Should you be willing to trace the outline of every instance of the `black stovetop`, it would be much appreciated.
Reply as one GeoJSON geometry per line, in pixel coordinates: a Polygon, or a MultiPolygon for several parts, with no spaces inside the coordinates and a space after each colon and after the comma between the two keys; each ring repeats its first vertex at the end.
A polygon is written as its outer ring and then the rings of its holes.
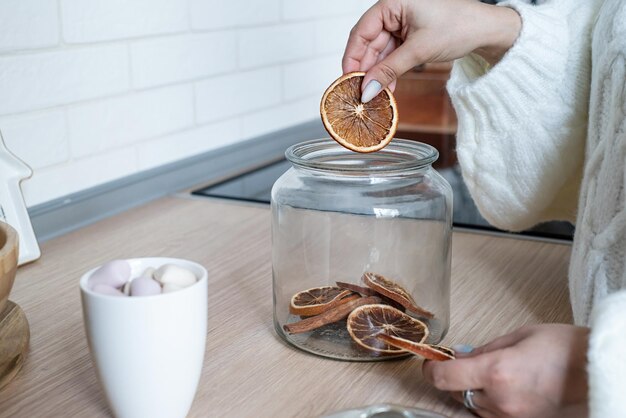
{"type": "MultiPolygon", "coordinates": [[[[194,191],[193,195],[220,198],[269,204],[272,185],[291,166],[287,160],[281,160],[198,190],[194,191]]],[[[472,200],[464,183],[458,167],[439,169],[437,170],[452,186],[454,197],[453,222],[455,227],[476,230],[498,232],[504,232],[490,226],[486,220],[481,216],[472,200]]],[[[530,230],[514,234],[516,235],[570,241],[572,240],[574,229],[570,223],[564,222],[549,222],[540,225],[530,230]]]]}

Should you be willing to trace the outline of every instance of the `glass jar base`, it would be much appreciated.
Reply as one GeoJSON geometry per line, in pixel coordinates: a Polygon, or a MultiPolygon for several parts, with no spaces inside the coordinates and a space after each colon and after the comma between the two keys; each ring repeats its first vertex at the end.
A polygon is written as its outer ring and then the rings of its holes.
{"type": "MultiPolygon", "coordinates": [[[[387,354],[379,353],[363,348],[354,341],[347,330],[345,319],[337,322],[327,325],[307,333],[297,334],[289,334],[285,332],[279,324],[275,322],[275,327],[278,334],[288,343],[304,351],[320,356],[337,360],[366,362],[390,360],[404,358],[410,356],[411,354],[404,352],[397,354],[387,354]]],[[[432,333],[428,340],[429,343],[436,343],[440,341],[445,334],[445,330],[435,328],[436,333],[432,333]]],[[[287,323],[296,322],[301,318],[290,314],[287,323]]],[[[436,321],[430,321],[429,327],[432,327],[436,321]]]]}

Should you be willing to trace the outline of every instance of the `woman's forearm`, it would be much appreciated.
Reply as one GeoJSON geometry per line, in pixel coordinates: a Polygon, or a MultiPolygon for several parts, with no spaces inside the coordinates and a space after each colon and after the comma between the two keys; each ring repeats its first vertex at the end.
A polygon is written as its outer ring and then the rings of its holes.
{"type": "Polygon", "coordinates": [[[513,45],[517,39],[520,33],[522,25],[521,19],[518,13],[514,9],[507,7],[500,7],[489,5],[482,5],[481,15],[484,16],[485,22],[479,35],[481,38],[481,47],[473,51],[494,66],[506,53],[513,45]]]}

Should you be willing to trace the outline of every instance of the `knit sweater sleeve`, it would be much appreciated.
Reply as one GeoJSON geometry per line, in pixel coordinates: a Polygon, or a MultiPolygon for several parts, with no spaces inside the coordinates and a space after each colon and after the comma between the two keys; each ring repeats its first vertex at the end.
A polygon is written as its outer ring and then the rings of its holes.
{"type": "Polygon", "coordinates": [[[590,418],[619,417],[626,416],[626,396],[624,396],[624,379],[626,372],[626,290],[622,290],[609,296],[594,309],[591,322],[591,332],[588,355],[589,396],[590,418]]]}
{"type": "Polygon", "coordinates": [[[465,181],[482,215],[495,226],[509,230],[521,230],[543,221],[558,219],[574,221],[583,165],[591,69],[590,56],[591,28],[600,0],[549,0],[537,6],[518,0],[509,0],[498,5],[513,8],[522,16],[522,30],[515,44],[492,69],[479,56],[472,54],[454,63],[448,89],[458,117],[457,154],[465,181]]]}

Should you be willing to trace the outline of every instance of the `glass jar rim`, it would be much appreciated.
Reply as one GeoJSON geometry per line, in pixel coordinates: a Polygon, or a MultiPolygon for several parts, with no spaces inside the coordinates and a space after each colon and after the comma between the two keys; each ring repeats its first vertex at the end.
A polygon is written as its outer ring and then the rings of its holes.
{"type": "Polygon", "coordinates": [[[289,147],[285,153],[286,158],[294,165],[299,167],[328,172],[337,173],[345,172],[354,174],[359,172],[367,174],[375,173],[382,174],[395,174],[413,171],[429,166],[438,159],[439,153],[434,147],[417,141],[402,139],[393,139],[386,147],[379,151],[371,153],[357,153],[345,148],[331,138],[321,138],[295,144],[289,147]]]}

